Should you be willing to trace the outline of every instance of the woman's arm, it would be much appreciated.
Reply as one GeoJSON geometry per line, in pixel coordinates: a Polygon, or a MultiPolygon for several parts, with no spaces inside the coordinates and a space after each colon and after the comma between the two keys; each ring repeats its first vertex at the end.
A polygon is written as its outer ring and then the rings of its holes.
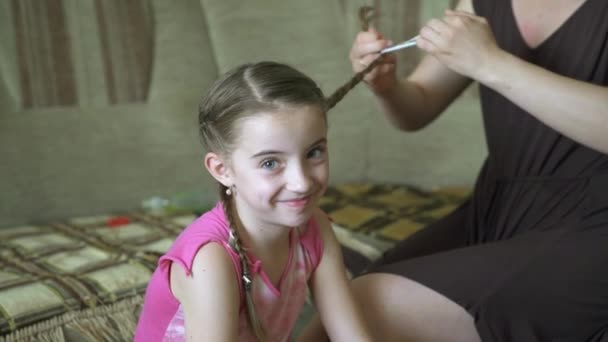
{"type": "Polygon", "coordinates": [[[328,335],[332,341],[372,341],[371,334],[364,320],[359,307],[353,296],[347,276],[340,247],[327,216],[319,209],[315,215],[323,241],[323,256],[310,281],[311,289],[316,307],[328,335]]]}
{"type": "Polygon", "coordinates": [[[520,59],[499,48],[485,19],[472,14],[458,11],[447,11],[445,18],[432,20],[422,31],[419,46],[434,56],[447,67],[456,72],[476,80],[493,89],[546,124],[562,134],[582,144],[604,153],[608,152],[608,87],[588,83],[572,79],[549,71],[520,59]]]}
{"type": "Polygon", "coordinates": [[[494,59],[493,67],[479,75],[480,82],[500,93],[547,125],[564,135],[584,145],[608,155],[608,87],[596,85],[576,80],[556,74],[532,64],[526,62],[502,50],[494,59]]]}
{"type": "Polygon", "coordinates": [[[171,291],[181,304],[184,312],[186,336],[186,341],[238,341],[238,328],[240,295],[233,265],[229,256],[222,246],[216,243],[209,243],[199,250],[194,260],[191,274],[187,275],[185,269],[174,262],[171,267],[171,291]]]}
{"type": "Polygon", "coordinates": [[[410,76],[405,79],[399,79],[394,86],[383,92],[375,92],[377,102],[389,120],[394,126],[403,131],[416,131],[425,127],[436,119],[462,92],[471,82],[471,80],[451,71],[429,56],[425,56],[410,76]]]}

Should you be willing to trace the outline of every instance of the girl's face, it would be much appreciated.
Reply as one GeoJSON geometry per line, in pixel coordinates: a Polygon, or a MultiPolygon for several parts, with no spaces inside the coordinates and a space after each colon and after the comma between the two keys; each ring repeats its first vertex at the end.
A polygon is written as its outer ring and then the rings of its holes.
{"type": "Polygon", "coordinates": [[[237,124],[239,131],[238,140],[231,156],[230,170],[239,217],[247,227],[262,227],[273,226],[294,227],[302,225],[309,219],[327,187],[329,162],[327,144],[327,127],[324,113],[315,106],[283,107],[277,111],[256,114],[245,118],[237,124]]]}

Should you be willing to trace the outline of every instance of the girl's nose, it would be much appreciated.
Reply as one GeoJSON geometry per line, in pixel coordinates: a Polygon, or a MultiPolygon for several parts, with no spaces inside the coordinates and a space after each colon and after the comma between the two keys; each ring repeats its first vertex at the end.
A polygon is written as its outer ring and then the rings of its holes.
{"type": "Polygon", "coordinates": [[[287,175],[286,186],[287,190],[298,193],[305,193],[309,191],[311,187],[312,183],[312,179],[309,170],[301,166],[296,166],[298,167],[293,167],[287,175]]]}

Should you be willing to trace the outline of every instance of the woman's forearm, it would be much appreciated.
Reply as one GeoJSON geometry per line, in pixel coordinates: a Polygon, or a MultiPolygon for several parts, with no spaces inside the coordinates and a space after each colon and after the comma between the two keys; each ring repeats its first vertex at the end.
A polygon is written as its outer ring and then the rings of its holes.
{"type": "Polygon", "coordinates": [[[376,100],[379,106],[386,116],[390,123],[399,129],[405,131],[415,131],[427,125],[436,115],[433,115],[428,108],[424,106],[424,92],[422,88],[413,83],[404,79],[399,81],[391,90],[381,94],[376,93],[376,100]]]}
{"type": "Polygon", "coordinates": [[[584,145],[608,154],[608,87],[596,85],[576,80],[553,73],[547,70],[522,60],[504,51],[499,51],[491,66],[482,72],[478,78],[480,82],[496,91],[546,124],[562,134],[584,145]]]}
{"type": "Polygon", "coordinates": [[[471,79],[455,73],[439,63],[432,56],[426,56],[408,78],[397,81],[395,85],[382,93],[374,92],[380,107],[392,124],[401,130],[408,131],[413,131],[423,128],[437,118],[462,91],[471,83],[471,79]]]}

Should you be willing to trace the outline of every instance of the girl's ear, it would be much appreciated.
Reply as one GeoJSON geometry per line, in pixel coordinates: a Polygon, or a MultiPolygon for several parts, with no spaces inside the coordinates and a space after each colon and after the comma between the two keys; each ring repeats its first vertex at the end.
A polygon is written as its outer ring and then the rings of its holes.
{"type": "Polygon", "coordinates": [[[229,167],[225,160],[219,155],[213,152],[208,152],[205,156],[204,160],[204,164],[209,173],[220,183],[227,187],[232,187],[232,179],[229,167]]]}

